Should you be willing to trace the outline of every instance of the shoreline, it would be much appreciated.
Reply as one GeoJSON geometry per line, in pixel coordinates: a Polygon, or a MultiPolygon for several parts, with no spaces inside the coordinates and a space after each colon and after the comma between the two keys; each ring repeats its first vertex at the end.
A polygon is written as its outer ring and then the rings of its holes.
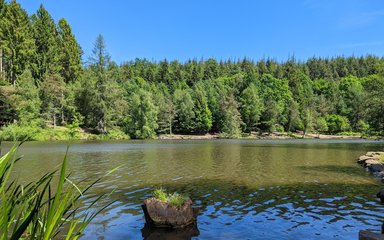
{"type": "MultiPolygon", "coordinates": [[[[239,138],[226,138],[229,139],[239,139],[262,140],[269,140],[300,139],[325,139],[323,140],[338,139],[352,140],[363,139],[370,139],[374,137],[366,137],[351,135],[335,135],[319,134],[315,134],[311,133],[305,134],[304,138],[302,133],[291,133],[281,132],[263,133],[259,133],[253,132],[250,134],[244,135],[239,138]]],[[[211,134],[206,134],[162,134],[158,135],[157,139],[162,140],[204,140],[223,139],[227,139],[221,137],[220,134],[211,134]]]]}

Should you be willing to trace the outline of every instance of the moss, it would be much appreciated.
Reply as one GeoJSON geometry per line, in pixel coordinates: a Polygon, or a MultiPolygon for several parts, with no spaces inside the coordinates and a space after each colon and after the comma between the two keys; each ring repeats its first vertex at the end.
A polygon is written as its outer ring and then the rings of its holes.
{"type": "Polygon", "coordinates": [[[186,196],[176,193],[176,192],[172,194],[168,194],[163,188],[158,188],[160,189],[155,189],[153,192],[153,197],[161,201],[167,202],[168,203],[173,206],[178,206],[176,207],[182,206],[185,202],[187,198],[186,196]]]}

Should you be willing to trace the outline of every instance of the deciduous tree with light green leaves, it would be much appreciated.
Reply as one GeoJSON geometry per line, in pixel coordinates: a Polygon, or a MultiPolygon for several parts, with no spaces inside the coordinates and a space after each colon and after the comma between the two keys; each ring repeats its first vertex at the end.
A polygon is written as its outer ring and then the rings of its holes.
{"type": "Polygon", "coordinates": [[[133,138],[142,139],[155,138],[156,134],[156,131],[158,127],[157,120],[158,109],[153,102],[152,94],[140,88],[136,93],[132,94],[129,100],[128,112],[125,118],[125,128],[127,133],[133,138]]]}
{"type": "Polygon", "coordinates": [[[190,132],[194,129],[194,120],[195,116],[194,109],[194,104],[190,91],[186,90],[178,89],[176,89],[173,95],[173,101],[175,108],[176,115],[175,119],[175,123],[174,125],[176,130],[183,133],[190,132]]]}
{"type": "Polygon", "coordinates": [[[220,132],[223,137],[230,138],[239,138],[241,135],[241,125],[243,124],[239,110],[239,105],[236,101],[233,95],[231,95],[222,100],[221,105],[221,113],[220,132]]]}

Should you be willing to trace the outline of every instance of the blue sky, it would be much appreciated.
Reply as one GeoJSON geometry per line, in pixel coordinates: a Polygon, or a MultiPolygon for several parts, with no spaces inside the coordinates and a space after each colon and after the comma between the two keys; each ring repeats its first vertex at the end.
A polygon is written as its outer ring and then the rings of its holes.
{"type": "Polygon", "coordinates": [[[99,33],[104,36],[108,51],[117,64],[138,57],[151,60],[176,59],[183,61],[189,58],[213,57],[217,59],[238,58],[248,57],[255,60],[268,57],[283,61],[293,55],[298,59],[304,60],[313,56],[329,57],[372,54],[384,56],[384,2],[380,0],[269,0],[184,0],[135,0],[113,0],[109,1],[93,0],[19,0],[18,2],[32,15],[42,3],[56,21],[64,17],[71,25],[74,33],[84,52],[84,60],[91,54],[94,41],[99,33]]]}

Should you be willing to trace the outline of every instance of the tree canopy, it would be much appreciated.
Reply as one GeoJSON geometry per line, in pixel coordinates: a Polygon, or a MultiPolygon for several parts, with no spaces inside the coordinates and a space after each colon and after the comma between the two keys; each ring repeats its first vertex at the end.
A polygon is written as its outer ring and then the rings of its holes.
{"type": "Polygon", "coordinates": [[[102,134],[117,130],[122,131],[134,138],[152,138],[161,133],[221,133],[225,136],[238,137],[243,133],[281,131],[290,132],[294,131],[336,134],[340,132],[353,131],[384,135],[384,59],[373,55],[329,58],[314,57],[302,62],[290,57],[286,62],[278,62],[269,58],[256,61],[251,59],[189,59],[184,62],[173,60],[150,61],[146,59],[135,59],[119,64],[113,61],[107,50],[107,45],[102,34],[96,36],[92,56],[85,56],[86,62],[82,62],[83,53],[67,20],[63,18],[56,23],[42,4],[31,17],[16,1],[0,1],[0,45],[3,65],[0,82],[0,124],[6,126],[10,124],[27,125],[33,123],[44,128],[69,125],[73,123],[102,134]]]}

